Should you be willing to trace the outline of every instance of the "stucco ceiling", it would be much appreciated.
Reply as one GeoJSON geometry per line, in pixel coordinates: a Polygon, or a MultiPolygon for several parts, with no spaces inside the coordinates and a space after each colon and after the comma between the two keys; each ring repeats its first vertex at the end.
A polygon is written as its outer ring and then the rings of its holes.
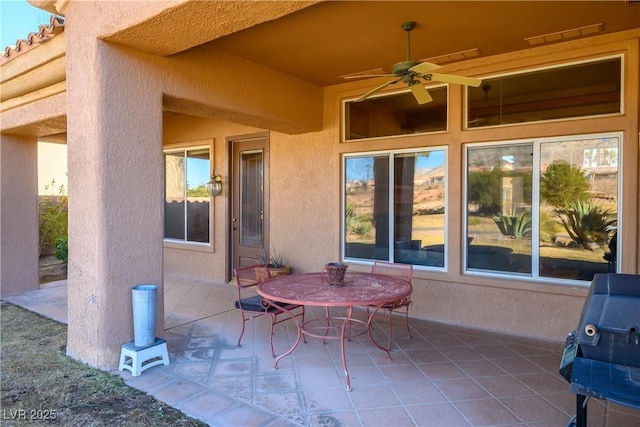
{"type": "MultiPolygon", "coordinates": [[[[640,27],[640,4],[617,0],[613,1],[371,1],[330,1],[311,6],[294,13],[212,41],[207,44],[322,86],[345,82],[340,76],[380,68],[390,71],[392,65],[407,58],[406,35],[400,24],[407,21],[414,21],[418,24],[411,34],[411,60],[423,60],[457,52],[473,50],[470,55],[478,54],[485,57],[502,53],[522,50],[532,47],[527,38],[581,28],[583,33],[598,31],[594,36],[640,27]]],[[[577,31],[563,36],[555,35],[555,39],[575,35],[589,37],[577,31]]]]}

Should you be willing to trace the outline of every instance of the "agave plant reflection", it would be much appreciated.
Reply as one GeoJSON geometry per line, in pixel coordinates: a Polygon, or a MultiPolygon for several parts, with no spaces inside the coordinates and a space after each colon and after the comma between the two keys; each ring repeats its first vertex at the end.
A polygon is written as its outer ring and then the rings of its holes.
{"type": "Polygon", "coordinates": [[[592,249],[598,245],[607,244],[609,231],[617,225],[617,216],[615,212],[610,209],[604,209],[600,206],[592,205],[584,201],[577,201],[567,205],[566,207],[554,210],[560,217],[561,222],[570,237],[576,244],[581,245],[587,249],[592,249]]]}

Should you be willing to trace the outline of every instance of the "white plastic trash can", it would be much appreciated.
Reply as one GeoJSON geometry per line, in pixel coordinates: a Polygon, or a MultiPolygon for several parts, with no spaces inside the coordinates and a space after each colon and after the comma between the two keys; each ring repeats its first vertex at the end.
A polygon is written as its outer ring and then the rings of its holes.
{"type": "Polygon", "coordinates": [[[154,344],[155,340],[155,330],[156,310],[157,292],[158,286],[151,284],[141,284],[132,287],[133,319],[134,323],[134,345],[137,347],[148,347],[154,344]]]}

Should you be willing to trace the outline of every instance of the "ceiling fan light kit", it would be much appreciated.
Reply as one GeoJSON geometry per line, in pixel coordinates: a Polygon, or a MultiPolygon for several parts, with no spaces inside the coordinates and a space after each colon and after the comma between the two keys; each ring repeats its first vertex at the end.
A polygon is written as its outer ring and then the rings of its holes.
{"type": "Polygon", "coordinates": [[[401,81],[407,85],[413,94],[416,100],[420,104],[424,104],[432,101],[432,97],[419,79],[423,79],[426,82],[436,81],[463,85],[477,87],[481,86],[482,80],[476,78],[446,74],[432,73],[431,71],[438,69],[441,66],[428,62],[412,61],[410,58],[410,34],[416,24],[414,21],[409,21],[402,24],[402,28],[407,32],[407,60],[394,64],[392,68],[392,74],[378,74],[356,75],[343,76],[345,78],[394,77],[396,79],[385,83],[369,91],[355,100],[356,102],[364,100],[368,98],[372,95],[388,87],[401,81]]]}

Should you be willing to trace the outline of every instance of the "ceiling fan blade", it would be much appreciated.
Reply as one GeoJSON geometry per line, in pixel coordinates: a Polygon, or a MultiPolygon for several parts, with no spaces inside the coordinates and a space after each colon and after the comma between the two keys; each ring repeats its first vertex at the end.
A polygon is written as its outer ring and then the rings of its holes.
{"type": "Polygon", "coordinates": [[[397,79],[385,83],[369,91],[354,101],[356,102],[364,100],[374,94],[383,89],[400,81],[402,79],[397,79]]]}
{"type": "Polygon", "coordinates": [[[433,100],[431,96],[427,90],[421,83],[416,83],[409,86],[414,96],[419,104],[424,104],[432,101],[433,100]]]}
{"type": "Polygon", "coordinates": [[[475,87],[479,87],[483,80],[471,77],[446,74],[427,73],[419,77],[421,77],[428,81],[438,81],[452,83],[469,86],[475,87]]]}
{"type": "Polygon", "coordinates": [[[394,74],[389,74],[378,74],[358,75],[352,75],[342,76],[342,78],[347,79],[369,78],[372,77],[398,77],[394,74]]]}
{"type": "Polygon", "coordinates": [[[436,69],[441,68],[440,66],[432,63],[426,62],[422,62],[410,68],[409,71],[418,74],[424,74],[436,69]]]}

